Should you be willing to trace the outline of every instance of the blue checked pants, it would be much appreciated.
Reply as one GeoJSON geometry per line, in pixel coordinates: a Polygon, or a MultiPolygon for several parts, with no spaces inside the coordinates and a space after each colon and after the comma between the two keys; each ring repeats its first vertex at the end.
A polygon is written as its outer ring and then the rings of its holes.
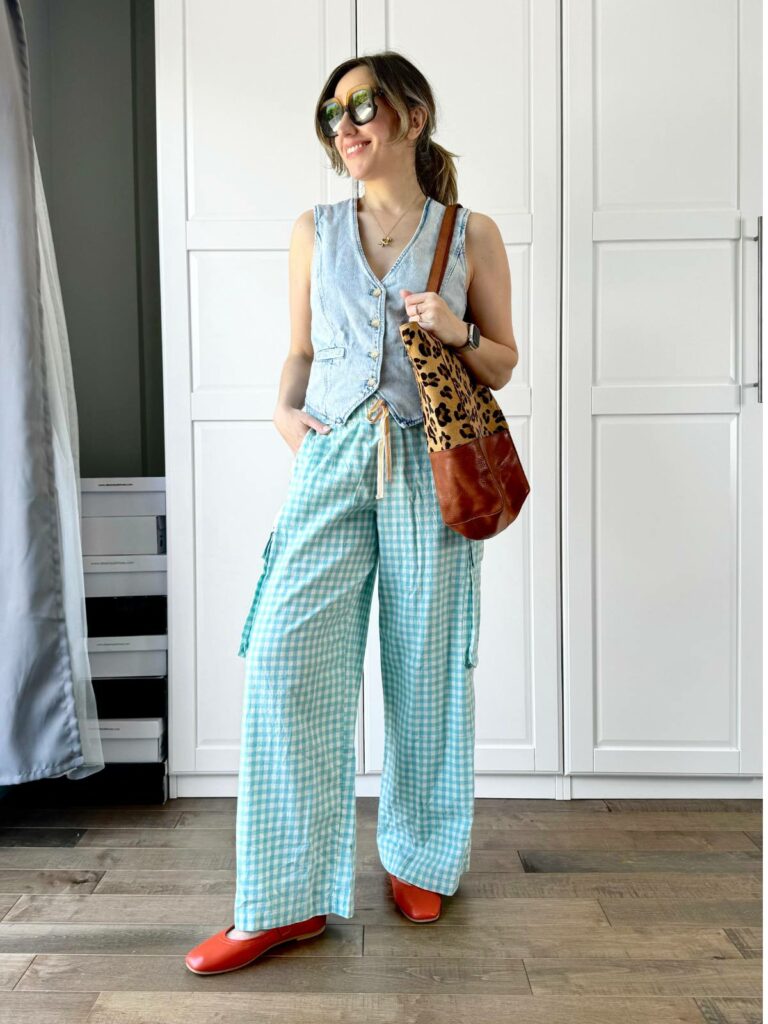
{"type": "Polygon", "coordinates": [[[385,738],[376,838],[383,869],[416,886],[453,895],[469,862],[474,803],[474,667],[477,663],[481,564],[484,542],[467,539],[442,523],[422,424],[399,428],[381,398],[369,398],[329,434],[308,430],[295,457],[288,492],[263,550],[263,569],[243,631],[239,654],[246,659],[236,826],[237,868],[234,927],[252,931],[295,923],[323,913],[353,917],[356,853],[355,730],[373,587],[377,573],[385,738]]]}

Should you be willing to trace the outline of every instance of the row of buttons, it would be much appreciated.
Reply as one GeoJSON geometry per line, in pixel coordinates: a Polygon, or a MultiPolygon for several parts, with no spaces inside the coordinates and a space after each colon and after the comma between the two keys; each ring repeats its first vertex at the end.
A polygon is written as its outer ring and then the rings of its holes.
{"type": "MultiPolygon", "coordinates": [[[[377,297],[381,295],[382,289],[378,286],[371,290],[372,295],[377,297]]],[[[380,318],[374,318],[370,320],[370,325],[374,327],[379,327],[380,323],[380,318]]],[[[376,359],[379,353],[377,349],[369,350],[369,354],[371,358],[376,359]]],[[[369,387],[372,387],[376,385],[376,378],[370,377],[367,382],[369,387]]]]}
{"type": "MultiPolygon", "coordinates": [[[[382,292],[381,288],[377,286],[371,290],[370,294],[376,297],[380,296],[382,292]]],[[[377,383],[376,377],[369,377],[367,383],[369,387],[373,388],[377,383]]],[[[380,327],[380,318],[374,318],[370,320],[370,325],[374,327],[380,327]]],[[[379,354],[379,349],[369,350],[369,356],[375,360],[379,354]]],[[[340,425],[344,420],[340,417],[335,419],[335,423],[340,425]]]]}

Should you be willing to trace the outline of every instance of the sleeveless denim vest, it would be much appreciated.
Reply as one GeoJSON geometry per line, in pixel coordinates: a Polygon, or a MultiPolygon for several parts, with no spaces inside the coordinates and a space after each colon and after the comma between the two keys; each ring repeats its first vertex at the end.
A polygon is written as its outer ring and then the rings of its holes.
{"type": "MultiPolygon", "coordinates": [[[[423,421],[417,385],[398,327],[408,319],[400,288],[418,292],[426,289],[445,205],[427,196],[418,227],[383,279],[379,280],[370,268],[361,245],[355,196],[337,203],[314,205],[315,234],[311,276],[311,337],[314,353],[303,410],[330,426],[344,424],[353,411],[373,394],[384,399],[399,427],[413,426],[423,421]]],[[[457,212],[448,260],[439,293],[457,316],[463,320],[467,304],[465,230],[469,210],[462,206],[457,212]]]]}

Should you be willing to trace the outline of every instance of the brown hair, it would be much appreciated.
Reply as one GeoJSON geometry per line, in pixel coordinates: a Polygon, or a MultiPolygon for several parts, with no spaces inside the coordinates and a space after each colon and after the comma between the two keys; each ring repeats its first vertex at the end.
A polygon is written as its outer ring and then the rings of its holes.
{"type": "Polygon", "coordinates": [[[404,138],[411,126],[410,111],[415,105],[426,108],[427,117],[415,145],[415,173],[423,192],[447,206],[458,201],[457,175],[454,154],[431,139],[436,129],[436,105],[431,88],[425,77],[407,58],[393,50],[347,59],[338,65],[328,77],[316,106],[315,117],[316,134],[330,160],[332,169],[341,176],[350,176],[346,166],[333,141],[324,135],[318,121],[319,108],[324,101],[333,97],[337,83],[351,69],[364,66],[371,72],[372,84],[381,88],[387,101],[399,116],[399,125],[391,142],[397,142],[404,138]]]}

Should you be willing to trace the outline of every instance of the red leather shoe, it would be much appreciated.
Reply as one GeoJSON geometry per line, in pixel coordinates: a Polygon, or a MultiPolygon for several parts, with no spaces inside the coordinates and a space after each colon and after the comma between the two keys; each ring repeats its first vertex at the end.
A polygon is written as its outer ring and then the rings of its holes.
{"type": "Polygon", "coordinates": [[[420,923],[430,922],[439,919],[441,911],[441,894],[407,883],[388,872],[395,902],[402,913],[413,922],[420,923]]]}
{"type": "Polygon", "coordinates": [[[326,915],[317,915],[305,921],[264,930],[262,934],[249,939],[228,939],[227,934],[234,926],[230,926],[205,940],[186,954],[185,963],[188,969],[194,973],[207,975],[234,971],[255,961],[270,949],[282,943],[293,940],[307,939],[323,933],[326,926],[326,915]]]}

